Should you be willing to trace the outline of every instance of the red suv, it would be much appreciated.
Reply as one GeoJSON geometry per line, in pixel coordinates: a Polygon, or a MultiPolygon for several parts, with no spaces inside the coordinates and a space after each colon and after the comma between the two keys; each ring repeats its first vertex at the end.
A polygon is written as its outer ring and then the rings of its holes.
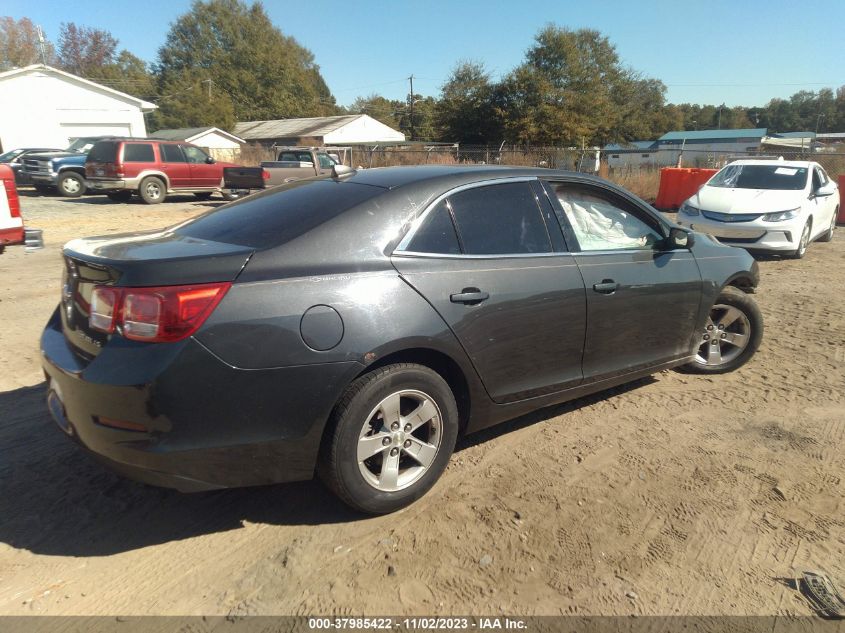
{"type": "Polygon", "coordinates": [[[207,199],[214,193],[220,191],[223,184],[223,168],[235,165],[217,162],[199,148],[188,143],[150,139],[112,139],[98,141],[89,152],[85,164],[87,187],[94,192],[106,192],[113,201],[128,201],[135,192],[146,204],[155,204],[163,201],[169,193],[192,193],[201,199],[207,199]]]}

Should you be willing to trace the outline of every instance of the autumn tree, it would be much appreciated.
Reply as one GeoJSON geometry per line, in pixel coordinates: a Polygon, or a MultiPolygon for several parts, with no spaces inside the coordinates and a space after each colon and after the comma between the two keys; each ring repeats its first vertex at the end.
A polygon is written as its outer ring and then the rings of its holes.
{"type": "MultiPolygon", "coordinates": [[[[164,44],[160,49],[156,66],[160,91],[165,94],[173,87],[200,81],[212,80],[212,99],[206,102],[210,106],[214,99],[230,100],[237,120],[259,120],[336,114],[338,108],[320,74],[312,53],[273,25],[260,2],[248,5],[240,0],[195,0],[190,11],[179,17],[171,27],[164,44]]],[[[173,107],[179,101],[161,99],[162,116],[169,120],[186,122],[173,107]]],[[[212,108],[209,112],[209,122],[216,114],[212,108]]]]}
{"type": "Polygon", "coordinates": [[[79,26],[71,22],[61,24],[58,42],[58,52],[57,59],[60,68],[77,75],[84,76],[101,67],[112,64],[115,60],[118,42],[109,31],[85,26],[79,26]]]}
{"type": "Polygon", "coordinates": [[[27,16],[17,20],[8,16],[0,16],[0,70],[8,70],[18,67],[22,67],[43,62],[49,65],[54,62],[55,52],[53,45],[45,40],[43,44],[43,56],[37,27],[27,16]]]}

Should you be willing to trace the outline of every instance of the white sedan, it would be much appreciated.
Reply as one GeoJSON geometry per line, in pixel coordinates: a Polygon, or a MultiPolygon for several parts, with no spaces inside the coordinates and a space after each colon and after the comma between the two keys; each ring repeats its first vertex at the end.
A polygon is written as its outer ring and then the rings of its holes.
{"type": "Polygon", "coordinates": [[[840,201],[839,189],[818,163],[805,161],[739,160],[727,165],[712,177],[698,192],[683,203],[678,212],[677,223],[718,238],[721,242],[755,251],[777,252],[800,258],[805,254],[808,244],[814,240],[831,241],[835,229],[840,201]]]}

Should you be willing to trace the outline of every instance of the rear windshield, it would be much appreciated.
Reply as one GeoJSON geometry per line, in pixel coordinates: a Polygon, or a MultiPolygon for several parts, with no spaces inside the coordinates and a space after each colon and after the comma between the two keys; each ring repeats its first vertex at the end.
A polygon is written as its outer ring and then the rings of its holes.
{"type": "Polygon", "coordinates": [[[118,143],[114,141],[101,141],[96,143],[90,151],[87,160],[93,162],[115,162],[118,143]]]}
{"type": "Polygon", "coordinates": [[[803,190],[807,183],[808,171],[807,167],[790,167],[774,163],[770,165],[728,165],[715,175],[707,184],[714,187],[778,190],[803,190]]]}
{"type": "Polygon", "coordinates": [[[296,181],[244,199],[212,211],[176,228],[176,233],[198,239],[241,245],[259,249],[280,245],[297,237],[350,209],[384,192],[380,187],[341,182],[328,179],[296,181]]]}

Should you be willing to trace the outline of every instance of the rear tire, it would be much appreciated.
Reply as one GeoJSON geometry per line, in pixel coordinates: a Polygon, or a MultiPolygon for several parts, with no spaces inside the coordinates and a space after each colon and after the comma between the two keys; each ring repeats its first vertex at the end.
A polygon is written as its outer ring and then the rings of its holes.
{"type": "Polygon", "coordinates": [[[150,176],[141,181],[139,188],[139,194],[142,200],[147,204],[155,204],[163,202],[166,196],[166,188],[164,183],[159,177],[150,176]]]}
{"type": "Polygon", "coordinates": [[[75,172],[66,172],[59,177],[57,184],[57,188],[60,194],[64,197],[69,197],[74,198],[82,196],[85,192],[86,188],[84,179],[81,175],[75,172]]]}
{"type": "Polygon", "coordinates": [[[839,212],[839,206],[834,211],[829,228],[822,236],[818,238],[818,242],[828,242],[832,241],[836,227],[837,219],[839,212]]]}
{"type": "Polygon", "coordinates": [[[127,202],[131,199],[132,195],[132,191],[119,191],[115,192],[111,192],[107,193],[107,197],[111,200],[117,202],[127,202]]]}
{"type": "Polygon", "coordinates": [[[791,255],[793,259],[802,259],[806,253],[807,248],[810,242],[810,238],[812,227],[812,223],[809,218],[802,231],[797,248],[791,255]]]}
{"type": "Polygon", "coordinates": [[[389,513],[413,503],[430,489],[444,471],[453,451],[458,433],[458,414],[454,395],[445,380],[434,371],[421,365],[403,363],[384,366],[360,377],[349,386],[333,411],[321,450],[318,473],[323,482],[348,505],[359,511],[372,514],[389,513]]]}
{"type": "Polygon", "coordinates": [[[682,367],[686,372],[706,374],[719,374],[734,371],[750,360],[760,345],[763,334],[763,317],[755,301],[748,295],[739,289],[729,286],[722,290],[711,309],[696,352],[696,357],[694,361],[682,367]]]}

